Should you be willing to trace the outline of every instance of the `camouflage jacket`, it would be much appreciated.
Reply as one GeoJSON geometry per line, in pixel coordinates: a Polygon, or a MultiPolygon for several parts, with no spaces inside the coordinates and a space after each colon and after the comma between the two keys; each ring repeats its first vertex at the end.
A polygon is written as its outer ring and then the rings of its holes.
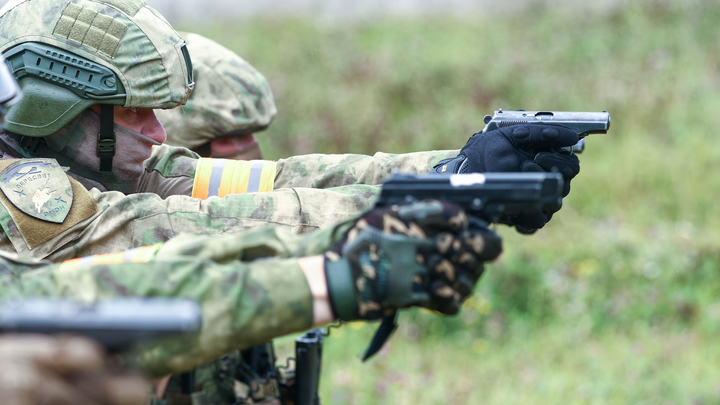
{"type": "MultiPolygon", "coordinates": [[[[193,190],[199,159],[197,155],[184,148],[162,146],[154,148],[152,157],[146,161],[146,171],[137,184],[139,193],[127,195],[117,192],[102,192],[92,188],[87,199],[97,211],[55,236],[29,246],[18,220],[11,215],[11,208],[0,204],[0,224],[5,230],[0,249],[54,262],[85,256],[108,253],[164,242],[181,232],[200,234],[238,233],[236,241],[242,249],[244,262],[256,257],[287,257],[299,252],[298,238],[293,234],[314,231],[304,246],[303,254],[321,253],[331,245],[333,228],[327,226],[354,216],[372,205],[378,190],[377,184],[394,169],[424,173],[437,161],[457,153],[453,151],[415,153],[400,155],[379,153],[372,157],[359,155],[309,155],[280,160],[277,164],[273,192],[233,194],[220,198],[214,197],[204,200],[189,197],[193,190]],[[254,228],[263,229],[247,233],[240,232],[254,228]]],[[[232,392],[232,382],[216,381],[215,362],[200,369],[197,379],[202,388],[197,394],[199,403],[226,403],[225,391],[232,392]]],[[[219,350],[197,354],[191,351],[183,357],[183,366],[201,364],[231,350],[266,341],[288,331],[266,334],[255,334],[251,331],[240,346],[207,344],[219,350]]],[[[74,292],[49,284],[47,289],[30,293],[47,295],[87,293],[92,298],[98,284],[93,281],[88,288],[78,289],[74,292]]],[[[271,278],[266,279],[262,291],[282,291],[282,283],[270,283],[271,278]]],[[[187,275],[187,285],[203,282],[212,275],[187,275]]],[[[184,296],[182,291],[154,290],[153,295],[184,296]]],[[[159,277],[144,281],[149,285],[158,280],[160,288],[169,277],[159,277]]],[[[97,279],[99,270],[88,270],[87,280],[97,279]]],[[[295,330],[306,329],[310,324],[290,323],[295,330]]],[[[261,269],[269,262],[255,262],[250,267],[261,269]]],[[[211,333],[207,339],[227,339],[211,333]]],[[[41,230],[48,230],[48,223],[39,223],[41,230]]],[[[187,369],[168,365],[171,370],[187,369]]],[[[214,317],[206,318],[206,322],[216,322],[214,317]]],[[[248,326],[241,324],[234,333],[248,326]]],[[[124,285],[122,290],[136,291],[124,285]]],[[[263,322],[275,322],[272,317],[263,322]]],[[[182,267],[182,263],[172,264],[182,267]]]]}
{"type": "Polygon", "coordinates": [[[303,155],[278,161],[274,180],[275,190],[271,192],[236,194],[202,200],[190,197],[199,160],[198,156],[186,149],[162,145],[155,149],[153,155],[146,163],[146,171],[139,181],[138,193],[127,195],[117,192],[101,192],[96,189],[90,190],[88,199],[93,208],[75,224],[59,231],[51,232],[46,222],[30,226],[22,226],[23,213],[13,212],[7,201],[0,205],[0,226],[5,230],[0,245],[0,250],[57,262],[83,256],[121,251],[128,249],[167,241],[178,233],[211,234],[236,233],[245,230],[269,226],[279,226],[300,234],[333,224],[358,214],[371,206],[378,192],[377,184],[394,169],[416,172],[426,172],[436,161],[455,155],[458,151],[421,152],[398,155],[379,153],[371,157],[362,155],[303,155]],[[40,235],[28,235],[31,231],[40,235]]]}
{"type": "Polygon", "coordinates": [[[312,326],[312,296],[303,273],[294,257],[306,256],[320,245],[324,245],[334,232],[343,232],[342,225],[306,235],[297,235],[285,229],[268,227],[235,235],[211,236],[180,236],[166,243],[118,253],[75,259],[58,264],[28,260],[11,253],[0,253],[0,300],[27,296],[68,297],[87,302],[109,297],[124,296],[190,298],[199,303],[202,311],[202,326],[199,335],[172,338],[144,346],[132,360],[154,375],[186,371],[230,351],[245,348],[290,333],[307,329],[312,326]],[[265,256],[277,256],[262,260],[253,260],[265,256]]]}

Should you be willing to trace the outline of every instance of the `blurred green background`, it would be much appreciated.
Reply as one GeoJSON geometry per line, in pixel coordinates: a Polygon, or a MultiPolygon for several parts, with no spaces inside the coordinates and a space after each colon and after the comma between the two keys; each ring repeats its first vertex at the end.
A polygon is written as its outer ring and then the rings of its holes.
{"type": "MultiPolygon", "coordinates": [[[[627,2],[596,13],[579,13],[539,3],[513,15],[343,21],[265,17],[220,24],[177,22],[176,28],[201,33],[236,51],[268,77],[280,111],[270,129],[257,136],[268,159],[307,153],[374,153],[460,148],[471,134],[483,128],[482,117],[498,109],[609,111],[613,119],[609,134],[591,136],[581,157],[581,170],[562,209],[544,229],[529,238],[501,226],[506,251],[498,262],[489,266],[480,286],[458,317],[440,317],[421,311],[404,313],[400,329],[377,359],[362,364],[358,359],[376,326],[349,325],[334,331],[326,341],[321,387],[324,404],[468,404],[561,403],[584,404],[720,404],[720,237],[719,233],[720,145],[715,139],[720,113],[720,5],[715,1],[644,1],[627,2]]],[[[293,340],[283,339],[280,350],[289,350],[293,340]]]]}

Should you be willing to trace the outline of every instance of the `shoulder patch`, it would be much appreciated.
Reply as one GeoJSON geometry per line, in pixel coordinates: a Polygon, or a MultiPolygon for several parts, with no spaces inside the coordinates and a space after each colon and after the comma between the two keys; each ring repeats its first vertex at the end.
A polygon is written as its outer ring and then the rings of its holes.
{"type": "Polygon", "coordinates": [[[78,182],[67,175],[54,159],[8,159],[0,161],[0,203],[8,213],[14,226],[3,224],[3,228],[17,250],[22,250],[18,243],[23,243],[31,250],[49,241],[83,221],[95,215],[98,211],[97,203],[87,189],[78,182]],[[48,170],[46,163],[60,171],[50,171],[50,180],[45,177],[29,181],[17,189],[13,184],[25,173],[24,179],[31,174],[35,176],[48,170]],[[21,196],[20,202],[11,201],[11,194],[19,195],[24,187],[26,196],[21,196]],[[68,212],[62,212],[66,208],[60,208],[63,203],[58,198],[66,202],[68,212]],[[66,181],[70,189],[63,188],[66,181]],[[52,211],[46,216],[44,212],[52,211]],[[51,216],[55,221],[50,221],[51,216]]]}
{"type": "Polygon", "coordinates": [[[73,200],[73,191],[67,175],[54,159],[22,159],[10,165],[0,172],[0,189],[15,207],[24,213],[40,220],[56,223],[63,223],[71,209],[73,200]]]}

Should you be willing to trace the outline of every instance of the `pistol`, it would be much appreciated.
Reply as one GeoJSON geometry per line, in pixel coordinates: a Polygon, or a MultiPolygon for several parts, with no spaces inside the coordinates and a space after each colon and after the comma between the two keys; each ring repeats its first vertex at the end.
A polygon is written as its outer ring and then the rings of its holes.
{"type": "MultiPolygon", "coordinates": [[[[376,207],[386,207],[401,203],[432,199],[452,202],[462,207],[471,218],[476,217],[490,223],[503,222],[502,216],[543,210],[556,211],[562,204],[563,178],[560,173],[480,173],[443,175],[395,173],[382,183],[380,194],[376,202],[376,207]]],[[[397,313],[384,316],[381,323],[363,357],[363,362],[377,353],[396,328],[397,313]]],[[[413,214],[411,205],[400,207],[408,214],[413,214]]]]}
{"type": "Polygon", "coordinates": [[[376,202],[376,207],[385,207],[406,202],[430,199],[442,200],[454,203],[460,206],[469,214],[491,223],[498,223],[502,215],[518,214],[522,212],[549,211],[557,211],[562,205],[563,177],[558,173],[486,173],[454,174],[447,176],[440,176],[432,174],[418,174],[396,173],[382,183],[380,194],[376,202]]]}
{"type": "Polygon", "coordinates": [[[597,112],[575,112],[553,111],[504,111],[500,109],[495,112],[493,116],[486,115],[483,120],[486,125],[481,132],[483,133],[505,127],[517,125],[542,124],[562,126],[572,130],[578,134],[580,139],[576,145],[564,149],[576,153],[581,153],[585,147],[585,136],[591,134],[606,134],[610,126],[610,116],[607,111],[597,112]]]}
{"type": "Polygon", "coordinates": [[[0,333],[76,334],[95,340],[109,352],[118,352],[132,347],[136,342],[199,331],[201,320],[201,309],[194,301],[182,299],[142,298],[118,298],[99,301],[91,304],[84,304],[70,299],[52,298],[29,298],[17,300],[7,301],[0,303],[0,333]]]}

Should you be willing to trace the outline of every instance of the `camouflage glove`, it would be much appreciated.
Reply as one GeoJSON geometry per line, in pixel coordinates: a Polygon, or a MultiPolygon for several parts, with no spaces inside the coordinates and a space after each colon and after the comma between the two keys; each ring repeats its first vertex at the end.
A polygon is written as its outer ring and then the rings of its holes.
{"type": "MultiPolygon", "coordinates": [[[[511,126],[484,133],[475,133],[456,157],[442,160],[430,172],[448,173],[526,172],[560,172],[565,180],[563,197],[570,192],[570,181],[580,172],[579,159],[574,154],[561,150],[562,147],[572,146],[579,141],[578,135],[571,130],[560,126],[535,124],[511,126]]],[[[501,222],[514,226],[522,233],[531,233],[542,227],[551,219],[553,212],[532,212],[514,216],[501,218],[501,222]]]]}
{"type": "Polygon", "coordinates": [[[325,255],[325,268],[331,304],[336,317],[342,320],[377,319],[393,313],[400,308],[420,306],[446,314],[457,314],[462,302],[470,295],[484,268],[484,262],[495,259],[501,251],[501,241],[498,235],[488,229],[485,223],[476,219],[469,220],[464,211],[454,204],[436,201],[426,201],[418,203],[372,210],[360,217],[343,237],[325,255]]]}
{"type": "Polygon", "coordinates": [[[101,348],[94,342],[84,338],[67,336],[57,337],[41,335],[19,334],[0,337],[0,363],[3,367],[0,377],[0,396],[3,404],[26,405],[46,404],[131,405],[140,403],[148,397],[150,386],[144,378],[119,371],[110,371],[103,365],[104,359],[101,348]]]}

